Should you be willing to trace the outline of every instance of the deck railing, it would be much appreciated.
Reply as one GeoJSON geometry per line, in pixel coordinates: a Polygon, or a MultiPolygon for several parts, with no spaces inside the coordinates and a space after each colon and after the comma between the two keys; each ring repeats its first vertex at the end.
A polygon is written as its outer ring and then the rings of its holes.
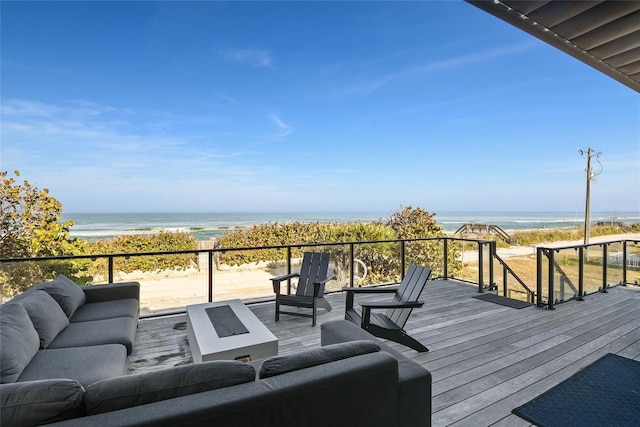
{"type": "MultiPolygon", "coordinates": [[[[536,247],[537,285],[534,292],[497,253],[495,241],[443,237],[437,238],[407,239],[251,247],[219,248],[137,253],[99,254],[29,258],[0,258],[0,272],[19,269],[22,276],[28,278],[30,273],[29,264],[84,260],[87,264],[98,263],[105,274],[101,281],[109,282],[133,280],[144,281],[121,273],[119,264],[136,257],[191,255],[197,262],[192,277],[159,281],[155,275],[143,279],[152,284],[145,287],[141,295],[142,316],[151,316],[183,310],[189,304],[235,298],[240,298],[248,302],[274,299],[269,278],[293,271],[303,251],[326,251],[331,253],[331,262],[336,272],[337,280],[328,284],[327,292],[338,292],[344,286],[358,286],[372,284],[391,284],[399,282],[409,263],[427,265],[433,270],[432,279],[454,279],[476,285],[479,292],[496,289],[503,296],[534,302],[537,306],[553,309],[554,305],[572,299],[579,299],[593,292],[604,291],[611,286],[640,282],[640,271],[637,266],[640,249],[639,242],[626,240],[588,245],[581,245],[559,248],[536,247]],[[256,251],[275,250],[273,259],[268,263],[247,268],[248,263],[235,267],[224,263],[231,258],[253,260],[258,259],[256,251]]],[[[32,284],[42,281],[42,277],[33,277],[32,284]]]]}
{"type": "Polygon", "coordinates": [[[640,242],[633,240],[620,240],[609,242],[561,247],[540,247],[536,248],[537,278],[536,306],[553,309],[556,304],[575,299],[580,300],[587,295],[597,292],[607,292],[608,287],[631,284],[640,285],[640,266],[638,262],[640,255],[640,242]]]}
{"type": "MultiPolygon", "coordinates": [[[[343,286],[358,286],[370,284],[391,284],[399,282],[409,263],[427,265],[433,270],[432,279],[456,279],[476,285],[479,292],[483,292],[493,283],[492,242],[472,239],[442,237],[372,241],[363,241],[271,246],[200,249],[177,251],[56,256],[31,258],[0,258],[0,270],[21,269],[21,275],[26,278],[30,273],[29,265],[38,264],[42,267],[67,261],[81,261],[93,271],[99,270],[104,272],[103,277],[95,278],[94,282],[138,281],[146,283],[141,293],[141,306],[143,315],[151,316],[159,313],[164,314],[182,309],[188,304],[240,297],[248,302],[274,299],[269,278],[294,271],[301,253],[307,251],[325,251],[331,253],[331,262],[336,272],[337,280],[329,283],[326,288],[328,292],[340,291],[343,286]],[[171,280],[156,281],[158,274],[142,278],[122,273],[124,264],[137,258],[177,255],[191,255],[196,265],[191,278],[177,277],[171,280]],[[242,262],[260,258],[257,251],[270,251],[273,255],[268,263],[242,262]],[[165,299],[165,304],[150,303],[152,300],[165,299]]],[[[59,268],[40,268],[33,270],[61,272],[59,268]]],[[[28,283],[33,284],[43,281],[43,277],[33,277],[28,283]]],[[[160,273],[171,277],[170,271],[160,273]]]]}

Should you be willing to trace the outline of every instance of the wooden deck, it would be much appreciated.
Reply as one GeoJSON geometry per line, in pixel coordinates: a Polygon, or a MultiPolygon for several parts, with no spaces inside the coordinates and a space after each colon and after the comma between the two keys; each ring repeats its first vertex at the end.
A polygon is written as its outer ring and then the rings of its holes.
{"type": "MultiPolygon", "coordinates": [[[[391,342],[389,344],[433,373],[432,420],[434,426],[527,426],[531,424],[511,414],[511,410],[564,380],[607,353],[614,353],[640,361],[640,290],[636,287],[615,287],[608,292],[589,296],[583,301],[573,301],[557,305],[555,311],[531,307],[516,309],[475,299],[478,288],[451,281],[428,282],[422,297],[426,306],[414,311],[405,329],[430,349],[429,353],[419,353],[391,342]]],[[[130,372],[139,372],[188,363],[191,359],[185,329],[185,315],[140,321],[134,354],[130,356],[130,372]]],[[[310,319],[282,315],[279,322],[274,322],[274,303],[261,303],[249,307],[278,338],[280,355],[320,345],[320,326],[312,328],[310,319]]],[[[321,311],[317,323],[344,318],[344,294],[334,294],[327,297],[334,309],[328,313],[321,311]]]]}

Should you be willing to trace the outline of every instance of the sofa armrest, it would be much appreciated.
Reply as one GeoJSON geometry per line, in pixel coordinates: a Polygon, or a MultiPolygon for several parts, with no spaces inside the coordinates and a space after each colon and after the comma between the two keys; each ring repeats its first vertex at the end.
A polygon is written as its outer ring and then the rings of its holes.
{"type": "Polygon", "coordinates": [[[140,284],[137,282],[124,282],[122,283],[105,284],[95,285],[90,285],[82,287],[82,289],[85,293],[86,297],[86,303],[93,303],[121,299],[133,299],[140,300],[140,284]]]}

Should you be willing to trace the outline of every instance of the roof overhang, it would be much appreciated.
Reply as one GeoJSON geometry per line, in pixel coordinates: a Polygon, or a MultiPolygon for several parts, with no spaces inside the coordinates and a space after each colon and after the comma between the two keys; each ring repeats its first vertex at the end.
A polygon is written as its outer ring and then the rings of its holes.
{"type": "Polygon", "coordinates": [[[635,91],[640,93],[640,1],[598,1],[522,0],[464,0],[469,3],[546,42],[622,83],[635,91]]]}

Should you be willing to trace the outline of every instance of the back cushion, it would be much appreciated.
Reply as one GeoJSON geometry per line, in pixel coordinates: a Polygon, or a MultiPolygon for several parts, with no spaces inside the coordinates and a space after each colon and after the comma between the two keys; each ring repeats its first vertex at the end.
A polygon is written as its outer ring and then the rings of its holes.
{"type": "Polygon", "coordinates": [[[0,310],[0,383],[8,383],[15,382],[24,369],[36,354],[40,346],[40,341],[38,333],[34,327],[25,308],[21,304],[15,303],[3,304],[0,310]]]}
{"type": "Polygon", "coordinates": [[[86,299],[85,293],[79,286],[64,275],[58,275],[53,281],[44,283],[42,289],[51,295],[56,300],[63,310],[66,316],[70,318],[78,308],[85,303],[86,299]]]}
{"type": "Polygon", "coordinates": [[[275,356],[264,361],[260,367],[259,374],[260,379],[271,377],[289,372],[311,367],[368,353],[376,352],[380,350],[380,346],[375,342],[366,340],[354,341],[330,345],[290,355],[282,356],[275,356]]]}
{"type": "Polygon", "coordinates": [[[68,379],[49,379],[14,383],[0,385],[0,426],[32,426],[46,424],[75,417],[82,414],[82,401],[84,390],[82,386],[76,381],[68,379]]]}
{"type": "Polygon", "coordinates": [[[40,346],[44,350],[59,333],[69,325],[69,320],[58,303],[46,292],[41,290],[37,290],[32,292],[26,297],[20,300],[19,304],[23,305],[27,312],[39,336],[40,346]]]}
{"type": "Polygon", "coordinates": [[[168,399],[249,382],[255,381],[255,369],[250,365],[234,361],[213,361],[175,367],[146,373],[130,375],[102,380],[89,385],[84,396],[84,404],[88,414],[97,414],[168,399]]]}

